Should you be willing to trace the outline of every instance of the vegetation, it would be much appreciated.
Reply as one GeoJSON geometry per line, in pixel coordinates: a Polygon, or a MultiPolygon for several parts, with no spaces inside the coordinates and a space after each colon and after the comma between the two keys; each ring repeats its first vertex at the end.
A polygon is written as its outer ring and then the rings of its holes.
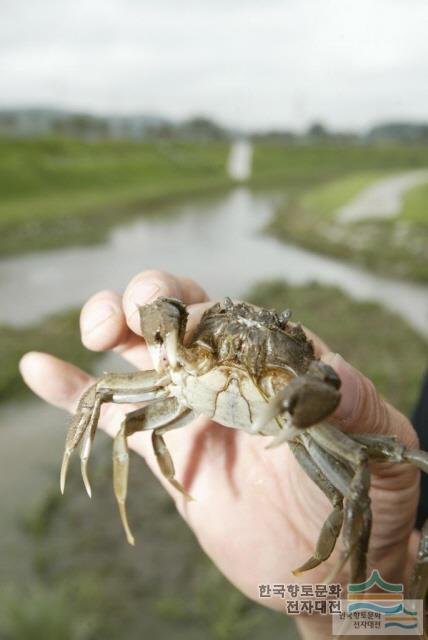
{"type": "Polygon", "coordinates": [[[403,209],[397,216],[385,219],[369,218],[352,223],[342,223],[336,219],[337,210],[352,199],[369,184],[386,174],[377,171],[363,173],[353,172],[295,193],[286,204],[276,214],[268,226],[268,231],[287,242],[294,242],[311,250],[328,254],[341,259],[350,260],[364,267],[392,276],[397,276],[424,282],[428,282],[428,263],[426,259],[428,246],[427,185],[410,190],[405,197],[403,209]]]}
{"type": "Polygon", "coordinates": [[[94,242],[102,238],[110,226],[123,219],[126,214],[153,215],[154,206],[169,200],[226,187],[229,183],[225,169],[228,146],[225,142],[189,142],[177,140],[159,140],[155,142],[85,142],[63,138],[46,138],[37,140],[1,140],[2,152],[0,162],[0,253],[4,254],[31,249],[55,247],[76,243],[82,244],[94,242]]]}
{"type": "Polygon", "coordinates": [[[360,193],[364,189],[384,176],[384,174],[378,171],[372,171],[363,173],[352,173],[320,185],[302,194],[301,203],[302,207],[307,210],[316,211],[321,215],[330,219],[334,218],[334,214],[338,208],[344,205],[360,193]]]}
{"type": "MultiPolygon", "coordinates": [[[[103,239],[111,226],[131,215],[156,215],[156,205],[195,194],[220,189],[232,185],[226,174],[226,161],[229,143],[223,140],[160,138],[149,141],[86,141],[56,136],[37,139],[3,139],[0,163],[0,254],[63,246],[76,243],[87,244],[103,239]]],[[[335,189],[345,187],[345,193],[354,193],[353,185],[337,183],[337,179],[347,175],[356,187],[388,171],[428,166],[428,146],[347,144],[332,141],[327,138],[318,142],[290,144],[256,141],[251,185],[258,186],[271,184],[283,186],[294,200],[289,209],[294,213],[296,191],[307,190],[320,182],[333,181],[335,189]]],[[[339,254],[339,249],[325,246],[320,233],[320,249],[339,254]]],[[[296,241],[307,234],[296,229],[296,241]]],[[[299,212],[308,210],[298,202],[299,212]]],[[[274,230],[281,235],[278,222],[274,230]]]]}
{"type": "MultiPolygon", "coordinates": [[[[405,194],[404,199],[403,208],[400,217],[403,222],[409,222],[422,225],[426,227],[428,224],[428,184],[423,184],[410,190],[405,194]]],[[[428,249],[428,245],[425,243],[425,249],[428,249]]]]}
{"type": "Polygon", "coordinates": [[[334,180],[338,177],[354,172],[363,173],[374,171],[379,172],[387,172],[411,168],[428,167],[428,145],[364,144],[360,142],[356,144],[332,143],[327,141],[323,143],[288,145],[279,143],[275,144],[259,144],[255,146],[254,157],[254,181],[280,183],[287,187],[292,186],[307,188],[321,181],[334,180]]]}
{"type": "Polygon", "coordinates": [[[0,326],[0,360],[2,364],[0,371],[0,400],[6,400],[29,392],[19,375],[18,366],[20,358],[28,351],[43,351],[51,353],[67,360],[74,361],[84,368],[90,368],[98,355],[85,349],[81,344],[78,323],[79,314],[77,310],[69,310],[45,319],[37,325],[32,327],[18,328],[7,326],[0,326]]]}
{"type": "MultiPolygon", "coordinates": [[[[56,473],[52,480],[53,487],[24,519],[23,525],[32,558],[32,576],[25,586],[17,584],[8,589],[0,590],[0,637],[5,640],[99,640],[114,640],[124,636],[129,640],[137,640],[143,637],[198,640],[203,637],[209,640],[256,640],[262,636],[297,639],[292,622],[283,615],[268,610],[250,601],[229,584],[200,549],[193,535],[177,513],[171,499],[139,457],[135,456],[130,465],[129,512],[137,537],[136,547],[132,548],[126,543],[111,486],[111,442],[103,441],[101,433],[95,443],[98,450],[90,464],[96,493],[90,503],[82,490],[81,481],[74,468],[70,470],[66,499],[62,499],[58,490],[56,473]]],[[[7,584],[7,572],[16,570],[5,562],[2,568],[3,582],[7,584]]]]}

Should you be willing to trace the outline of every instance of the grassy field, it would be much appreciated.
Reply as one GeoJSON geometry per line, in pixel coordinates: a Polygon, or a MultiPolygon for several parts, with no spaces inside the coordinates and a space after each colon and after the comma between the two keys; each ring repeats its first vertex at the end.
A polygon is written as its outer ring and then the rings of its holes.
{"type": "Polygon", "coordinates": [[[153,214],[153,207],[161,203],[198,193],[224,188],[230,184],[225,168],[228,146],[224,143],[194,143],[182,141],[167,141],[136,143],[124,142],[108,142],[86,143],[75,140],[53,138],[40,140],[2,140],[0,162],[0,255],[33,249],[56,247],[76,243],[83,244],[95,242],[103,237],[109,227],[131,213],[153,214]]]}
{"type": "Polygon", "coordinates": [[[255,146],[254,153],[254,181],[268,182],[306,188],[319,181],[335,180],[336,178],[350,173],[383,172],[397,171],[403,169],[424,167],[428,166],[428,145],[366,144],[334,144],[330,143],[293,145],[260,143],[255,146]]]}
{"type": "Polygon", "coordinates": [[[287,242],[292,242],[316,252],[321,252],[342,259],[348,260],[367,268],[389,276],[396,276],[428,283],[428,190],[428,185],[411,189],[405,196],[402,210],[398,215],[388,219],[367,219],[352,223],[340,223],[334,218],[337,210],[356,196],[367,186],[386,175],[384,171],[374,171],[368,172],[353,172],[315,186],[307,187],[293,193],[289,201],[276,214],[268,226],[268,231],[287,242]]]}
{"type": "Polygon", "coordinates": [[[300,202],[302,207],[306,210],[315,211],[326,218],[333,219],[335,211],[355,197],[364,189],[383,177],[385,173],[373,170],[370,172],[358,173],[352,173],[322,184],[303,193],[300,202]]]}
{"type": "MultiPolygon", "coordinates": [[[[296,639],[294,625],[285,616],[273,613],[249,601],[227,582],[200,550],[194,537],[180,519],[170,499],[139,458],[134,455],[131,462],[129,511],[138,536],[138,545],[132,550],[125,542],[111,488],[111,443],[99,435],[91,462],[95,496],[90,503],[82,488],[77,468],[71,470],[66,499],[62,499],[57,488],[57,473],[52,478],[52,488],[21,522],[32,558],[32,578],[25,585],[12,583],[0,589],[0,636],[6,640],[56,640],[60,637],[66,640],[114,640],[125,632],[128,640],[137,640],[142,634],[172,640],[232,640],[255,640],[259,637],[296,639]]],[[[421,377],[426,363],[426,343],[399,318],[375,305],[353,301],[338,290],[313,284],[296,287],[279,282],[260,282],[245,297],[263,306],[294,309],[294,317],[319,333],[328,343],[373,379],[381,392],[403,411],[410,412],[416,400],[421,377]]],[[[1,397],[24,397],[15,366],[19,356],[29,348],[45,349],[89,369],[95,356],[79,346],[78,313],[71,311],[45,321],[34,329],[0,331],[2,368],[1,397]]]]}
{"type": "Polygon", "coordinates": [[[403,209],[401,213],[401,219],[404,221],[409,221],[413,223],[420,224],[425,226],[428,225],[428,184],[424,184],[410,190],[404,197],[403,209]]]}

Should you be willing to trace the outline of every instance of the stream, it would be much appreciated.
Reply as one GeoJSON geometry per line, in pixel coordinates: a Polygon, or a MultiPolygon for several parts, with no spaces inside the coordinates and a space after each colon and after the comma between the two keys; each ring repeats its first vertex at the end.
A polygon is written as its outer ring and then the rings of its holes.
{"type": "Polygon", "coordinates": [[[293,284],[301,284],[311,281],[337,286],[354,298],[374,301],[400,315],[416,330],[428,338],[428,287],[375,275],[356,267],[279,241],[260,232],[284,196],[274,193],[255,193],[244,187],[237,187],[229,193],[160,209],[156,218],[129,221],[114,228],[105,242],[96,246],[68,248],[27,254],[0,260],[0,323],[22,326],[39,321],[45,316],[71,306],[80,306],[92,293],[104,288],[123,290],[130,278],[143,269],[155,268],[191,276],[203,285],[212,297],[241,296],[258,280],[277,278],[286,280],[293,284]]]}

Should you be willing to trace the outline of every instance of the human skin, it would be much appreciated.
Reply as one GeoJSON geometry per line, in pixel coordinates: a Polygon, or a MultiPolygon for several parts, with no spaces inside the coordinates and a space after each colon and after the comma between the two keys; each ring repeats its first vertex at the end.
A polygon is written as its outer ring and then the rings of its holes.
{"type": "MultiPolygon", "coordinates": [[[[326,498],[302,470],[286,445],[266,451],[267,438],[224,427],[201,416],[186,427],[166,434],[166,441],[175,463],[176,475],[193,497],[189,503],[161,475],[151,447],[150,433],[137,433],[128,438],[129,446],[142,456],[173,499],[179,512],[194,532],[202,547],[228,579],[246,595],[264,605],[283,611],[284,600],[259,597],[258,584],[320,583],[336,563],[340,545],[325,564],[297,579],[291,572],[312,554],[320,529],[331,508],[326,498]]],[[[145,271],[134,277],[122,295],[112,291],[102,291],[94,295],[84,306],[81,313],[81,332],[83,344],[93,351],[115,350],[138,369],[151,369],[151,360],[141,335],[137,305],[145,304],[162,295],[180,298],[189,306],[189,332],[196,326],[203,311],[211,304],[202,288],[192,280],[157,271],[145,271]]],[[[369,551],[369,567],[378,569],[385,580],[406,583],[414,561],[419,533],[413,528],[419,493],[419,471],[410,465],[371,464],[370,466],[373,522],[369,551]]],[[[415,430],[406,418],[378,395],[372,383],[337,354],[332,353],[320,339],[307,330],[308,335],[313,339],[317,354],[334,368],[342,381],[342,399],[330,422],[344,431],[395,435],[400,443],[411,448],[419,447],[415,430]]],[[[29,352],[21,359],[20,368],[25,382],[40,397],[55,406],[73,412],[81,395],[94,378],[72,365],[47,354],[29,352]]],[[[331,622],[328,617],[300,616],[295,619],[304,639],[331,637],[331,622]]],[[[103,405],[99,426],[111,436],[116,433],[123,417],[133,405],[103,405]]],[[[349,577],[346,566],[335,580],[346,588],[349,577]]]]}

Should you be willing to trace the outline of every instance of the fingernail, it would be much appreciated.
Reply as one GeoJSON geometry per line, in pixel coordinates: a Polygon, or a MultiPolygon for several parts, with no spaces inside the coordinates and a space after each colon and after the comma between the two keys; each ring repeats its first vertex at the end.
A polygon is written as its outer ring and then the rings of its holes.
{"type": "Polygon", "coordinates": [[[335,417],[344,422],[348,421],[354,415],[358,405],[359,383],[355,370],[339,353],[329,353],[324,355],[321,359],[334,368],[341,381],[341,401],[338,408],[335,413],[335,417]]]}
{"type": "Polygon", "coordinates": [[[134,285],[128,295],[136,304],[146,304],[152,301],[157,295],[160,291],[163,285],[152,280],[141,280],[134,285]]]}
{"type": "Polygon", "coordinates": [[[117,314],[119,310],[119,308],[107,302],[97,301],[85,308],[84,312],[81,317],[80,325],[82,334],[87,335],[93,331],[105,322],[111,317],[117,314]]]}

